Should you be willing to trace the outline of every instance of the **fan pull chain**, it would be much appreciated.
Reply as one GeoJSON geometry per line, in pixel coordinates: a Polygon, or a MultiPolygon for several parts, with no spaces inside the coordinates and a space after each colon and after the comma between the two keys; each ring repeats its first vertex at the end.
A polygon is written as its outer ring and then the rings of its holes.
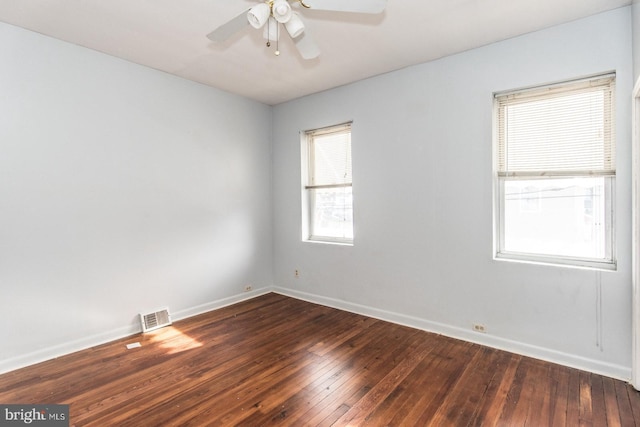
{"type": "Polygon", "coordinates": [[[270,39],[270,21],[268,18],[267,23],[267,39],[266,46],[269,47],[271,46],[270,39]]]}
{"type": "MultiPolygon", "coordinates": [[[[279,46],[279,39],[280,25],[276,23],[276,46],[275,55],[278,56],[280,55],[279,46]]],[[[267,20],[267,39],[266,46],[269,47],[271,46],[270,35],[271,35],[270,28],[270,23],[271,19],[267,20]]]]}

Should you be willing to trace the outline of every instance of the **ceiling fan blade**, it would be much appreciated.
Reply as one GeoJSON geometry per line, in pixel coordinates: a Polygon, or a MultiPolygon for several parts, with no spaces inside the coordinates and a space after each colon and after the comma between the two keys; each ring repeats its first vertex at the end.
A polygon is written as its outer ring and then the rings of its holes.
{"type": "Polygon", "coordinates": [[[220,42],[225,41],[238,32],[250,25],[247,18],[247,14],[250,9],[245,10],[245,11],[233,18],[210,33],[206,37],[215,42],[220,42]]]}
{"type": "Polygon", "coordinates": [[[381,13],[385,8],[388,0],[308,0],[303,0],[303,3],[312,10],[324,10],[346,12],[367,13],[374,14],[381,13]]]}
{"type": "Polygon", "coordinates": [[[317,58],[320,54],[320,50],[318,46],[313,39],[306,29],[301,35],[293,39],[293,41],[298,51],[303,59],[312,59],[317,58]]]}

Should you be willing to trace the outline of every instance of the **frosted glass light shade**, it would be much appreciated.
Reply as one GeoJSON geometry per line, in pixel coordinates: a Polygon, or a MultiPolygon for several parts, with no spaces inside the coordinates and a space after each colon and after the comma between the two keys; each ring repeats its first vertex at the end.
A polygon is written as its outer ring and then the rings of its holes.
{"type": "Polygon", "coordinates": [[[285,23],[289,21],[292,15],[291,7],[287,0],[276,0],[273,4],[272,9],[272,13],[274,17],[277,21],[281,23],[285,23]]]}
{"type": "Polygon", "coordinates": [[[251,26],[257,29],[261,28],[267,21],[270,15],[270,10],[269,5],[265,3],[261,3],[253,7],[249,10],[247,14],[247,18],[251,26]]]}
{"type": "Polygon", "coordinates": [[[285,23],[285,27],[287,31],[292,38],[295,38],[301,35],[305,29],[305,27],[303,22],[297,13],[293,13],[289,21],[285,23]]]}

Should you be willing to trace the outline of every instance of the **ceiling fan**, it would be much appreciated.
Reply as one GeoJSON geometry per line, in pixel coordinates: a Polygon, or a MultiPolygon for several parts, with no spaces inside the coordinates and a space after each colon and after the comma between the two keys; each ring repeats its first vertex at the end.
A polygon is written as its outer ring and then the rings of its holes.
{"type": "Polygon", "coordinates": [[[297,50],[304,59],[312,59],[319,56],[320,50],[306,29],[299,13],[293,10],[292,5],[298,4],[304,8],[318,10],[375,14],[380,13],[385,9],[387,0],[267,0],[246,10],[207,35],[210,40],[216,42],[222,42],[227,40],[233,35],[249,26],[258,29],[263,28],[263,35],[267,42],[267,47],[271,46],[271,40],[276,42],[275,54],[280,55],[278,46],[281,24],[292,39],[297,50]]]}

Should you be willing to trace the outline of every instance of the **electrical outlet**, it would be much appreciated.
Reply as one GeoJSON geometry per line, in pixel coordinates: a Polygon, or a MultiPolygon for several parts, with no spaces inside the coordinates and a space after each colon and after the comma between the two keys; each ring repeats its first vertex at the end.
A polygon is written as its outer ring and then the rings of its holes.
{"type": "Polygon", "coordinates": [[[246,285],[244,288],[244,292],[248,292],[252,290],[252,286],[250,285],[246,285]]]}
{"type": "Polygon", "coordinates": [[[477,332],[484,333],[488,332],[487,331],[485,325],[479,324],[473,324],[473,330],[477,332]]]}
{"type": "Polygon", "coordinates": [[[295,278],[299,278],[300,277],[300,273],[298,269],[297,268],[294,272],[294,276],[295,278]]]}

